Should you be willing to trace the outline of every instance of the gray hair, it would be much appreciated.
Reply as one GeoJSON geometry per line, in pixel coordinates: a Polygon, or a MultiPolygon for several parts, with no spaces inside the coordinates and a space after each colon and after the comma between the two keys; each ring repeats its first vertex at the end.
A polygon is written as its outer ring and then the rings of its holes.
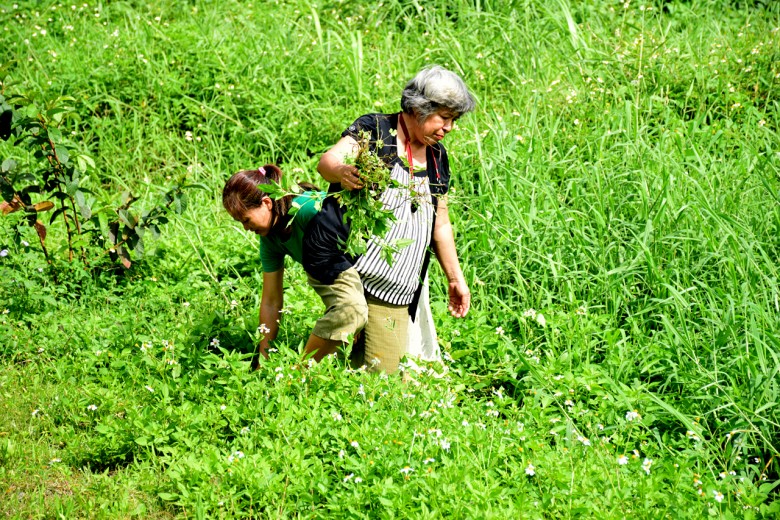
{"type": "Polygon", "coordinates": [[[473,110],[476,103],[463,80],[457,74],[440,66],[436,65],[422,69],[411,81],[410,79],[403,91],[401,101],[401,107],[404,112],[411,114],[416,112],[420,122],[424,121],[431,115],[441,108],[446,108],[460,115],[473,110]]]}

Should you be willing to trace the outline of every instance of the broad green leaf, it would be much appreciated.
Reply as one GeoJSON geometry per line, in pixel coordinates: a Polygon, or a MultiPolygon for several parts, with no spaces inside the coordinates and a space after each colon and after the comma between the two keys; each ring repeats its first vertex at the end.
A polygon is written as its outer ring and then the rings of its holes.
{"type": "Polygon", "coordinates": [[[17,162],[13,159],[9,158],[5,160],[4,160],[2,164],[2,172],[7,173],[12,171],[16,168],[17,164],[17,162]]]}
{"type": "Polygon", "coordinates": [[[258,185],[258,189],[264,192],[270,196],[274,200],[282,198],[285,194],[285,192],[280,185],[273,181],[269,182],[271,183],[266,184],[262,184],[258,185]]]}
{"type": "Polygon", "coordinates": [[[92,214],[91,208],[90,208],[85,199],[83,191],[76,191],[74,198],[83,218],[87,220],[91,218],[92,214]]]}
{"type": "Polygon", "coordinates": [[[48,136],[51,141],[56,145],[62,142],[62,133],[58,128],[54,127],[48,127],[48,136]]]}
{"type": "Polygon", "coordinates": [[[56,148],[57,157],[59,160],[63,165],[67,165],[70,157],[69,152],[65,147],[61,146],[56,148]]]}

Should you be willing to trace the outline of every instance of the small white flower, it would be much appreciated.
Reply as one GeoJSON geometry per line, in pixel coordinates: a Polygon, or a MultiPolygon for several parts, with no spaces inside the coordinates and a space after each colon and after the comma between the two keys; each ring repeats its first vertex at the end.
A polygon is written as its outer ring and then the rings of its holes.
{"type": "Polygon", "coordinates": [[[145,388],[147,390],[151,393],[154,393],[154,388],[149,385],[146,385],[145,388]]]}
{"type": "Polygon", "coordinates": [[[536,315],[535,319],[538,324],[542,327],[545,327],[546,325],[546,320],[543,314],[540,313],[536,315]]]}
{"type": "Polygon", "coordinates": [[[537,313],[536,312],[533,308],[529,308],[528,310],[524,311],[523,316],[524,317],[528,317],[533,319],[535,318],[537,313]]]}
{"type": "Polygon", "coordinates": [[[344,458],[346,454],[344,450],[340,450],[338,454],[338,456],[341,460],[342,459],[344,458]]]}
{"type": "Polygon", "coordinates": [[[446,439],[442,439],[440,442],[440,448],[446,451],[449,451],[451,446],[450,442],[446,439]]]}
{"type": "Polygon", "coordinates": [[[452,336],[457,337],[461,335],[460,331],[456,329],[455,328],[452,332],[452,336]]]}
{"type": "Polygon", "coordinates": [[[591,442],[586,438],[582,436],[578,436],[577,439],[580,442],[584,445],[586,446],[590,446],[591,444],[591,442]]]}
{"type": "Polygon", "coordinates": [[[94,404],[91,404],[87,406],[87,409],[91,411],[96,411],[98,407],[94,404]]]}
{"type": "Polygon", "coordinates": [[[625,417],[627,421],[632,422],[630,421],[639,420],[641,417],[637,410],[634,410],[627,412],[625,417]]]}
{"type": "Polygon", "coordinates": [[[503,336],[505,333],[504,329],[500,326],[495,329],[495,333],[500,336],[503,336]]]}
{"type": "Polygon", "coordinates": [[[642,465],[642,468],[646,473],[648,476],[650,473],[650,468],[654,461],[648,458],[645,458],[642,465]]]}
{"type": "Polygon", "coordinates": [[[190,303],[185,301],[185,302],[182,303],[182,306],[186,308],[190,306],[190,303]]]}
{"type": "Polygon", "coordinates": [[[408,466],[406,466],[400,470],[401,473],[405,475],[407,475],[415,471],[414,470],[414,469],[408,466]]]}
{"type": "Polygon", "coordinates": [[[529,476],[534,476],[535,474],[535,467],[534,465],[529,463],[527,467],[525,469],[525,474],[529,476]]]}
{"type": "Polygon", "coordinates": [[[220,346],[220,342],[218,338],[213,338],[210,342],[210,346],[216,348],[220,346]]]}
{"type": "Polygon", "coordinates": [[[348,482],[352,479],[354,478],[354,473],[350,473],[344,477],[343,482],[347,483],[348,482]]]}
{"type": "Polygon", "coordinates": [[[713,490],[714,498],[718,503],[721,503],[723,501],[724,497],[724,495],[718,491],[717,490],[713,490]]]}
{"type": "Polygon", "coordinates": [[[360,477],[356,477],[354,480],[355,483],[359,483],[363,482],[363,479],[360,477]]]}
{"type": "Polygon", "coordinates": [[[270,332],[270,329],[263,323],[261,323],[258,328],[257,330],[262,334],[266,334],[270,332]]]}
{"type": "Polygon", "coordinates": [[[353,448],[358,449],[360,447],[358,442],[356,441],[351,441],[350,444],[353,448]]]}
{"type": "Polygon", "coordinates": [[[627,465],[628,463],[628,458],[624,455],[620,455],[622,456],[618,457],[617,461],[619,465],[627,465]]]}
{"type": "Polygon", "coordinates": [[[435,462],[435,459],[433,458],[428,458],[424,460],[423,463],[427,465],[427,464],[435,462]]]}
{"type": "Polygon", "coordinates": [[[358,391],[358,395],[365,396],[365,392],[363,384],[360,384],[358,391]]]}
{"type": "Polygon", "coordinates": [[[4,250],[0,250],[0,257],[7,257],[9,253],[7,249],[2,249],[4,250]]]}
{"type": "Polygon", "coordinates": [[[30,244],[27,241],[23,240],[22,239],[21,244],[25,247],[29,247],[30,244]]]}
{"type": "Polygon", "coordinates": [[[244,427],[240,430],[240,434],[243,435],[245,435],[249,433],[250,432],[250,428],[248,427],[244,427]]]}
{"type": "Polygon", "coordinates": [[[32,416],[36,416],[38,415],[40,411],[39,409],[35,409],[34,411],[33,409],[32,416]]]}
{"type": "Polygon", "coordinates": [[[333,412],[332,416],[335,421],[341,421],[343,418],[341,414],[337,412],[333,412]]]}
{"type": "Polygon", "coordinates": [[[61,459],[59,458],[53,458],[50,460],[50,464],[53,464],[61,462],[61,459]]]}
{"type": "Polygon", "coordinates": [[[227,406],[223,404],[219,406],[221,411],[225,411],[227,407],[227,406]]]}
{"type": "Polygon", "coordinates": [[[468,421],[464,419],[462,422],[462,426],[467,427],[469,426],[469,422],[468,421]]]}

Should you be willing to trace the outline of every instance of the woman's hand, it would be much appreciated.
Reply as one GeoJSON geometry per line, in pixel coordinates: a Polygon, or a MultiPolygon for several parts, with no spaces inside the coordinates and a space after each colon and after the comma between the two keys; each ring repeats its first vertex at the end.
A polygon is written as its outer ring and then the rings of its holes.
{"type": "Polygon", "coordinates": [[[470,308],[470,301],[471,295],[468,287],[464,280],[450,281],[448,287],[449,300],[448,309],[453,317],[461,318],[466,316],[470,308]]]}
{"type": "Polygon", "coordinates": [[[350,190],[362,189],[364,186],[360,179],[358,169],[353,165],[342,164],[336,171],[336,176],[339,180],[334,182],[340,182],[343,189],[350,190]]]}
{"type": "Polygon", "coordinates": [[[317,169],[324,179],[332,183],[340,183],[343,189],[350,190],[359,189],[363,188],[363,184],[360,179],[358,171],[354,165],[346,164],[346,157],[354,157],[357,146],[357,142],[351,137],[347,136],[341,138],[335,145],[322,156],[318,164],[317,169]]]}
{"type": "Polygon", "coordinates": [[[270,342],[276,338],[279,327],[280,312],[283,306],[283,282],[284,268],[274,272],[267,272],[263,273],[263,285],[259,315],[259,325],[258,329],[263,335],[256,352],[251,361],[251,369],[256,371],[259,367],[260,359],[261,354],[266,360],[269,357],[267,352],[270,342]]]}

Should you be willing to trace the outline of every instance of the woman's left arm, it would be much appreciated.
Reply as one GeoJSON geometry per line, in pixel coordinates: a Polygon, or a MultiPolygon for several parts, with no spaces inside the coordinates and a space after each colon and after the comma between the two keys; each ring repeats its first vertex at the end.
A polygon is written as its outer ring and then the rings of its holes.
{"type": "Polygon", "coordinates": [[[448,285],[449,303],[448,307],[453,317],[465,317],[470,307],[470,291],[467,285],[460,266],[454,241],[454,237],[447,207],[446,195],[442,195],[438,199],[436,213],[436,221],[433,234],[433,248],[437,258],[448,279],[448,285]]]}

